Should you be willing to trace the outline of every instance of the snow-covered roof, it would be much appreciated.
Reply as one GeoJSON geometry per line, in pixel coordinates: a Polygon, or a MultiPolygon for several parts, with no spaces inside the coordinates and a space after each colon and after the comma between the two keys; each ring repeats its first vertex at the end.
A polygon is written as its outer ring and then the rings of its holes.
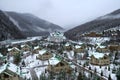
{"type": "Polygon", "coordinates": [[[56,36],[57,37],[64,36],[64,34],[60,32],[54,31],[56,32],[51,33],[50,36],[56,36]]]}
{"type": "Polygon", "coordinates": [[[20,68],[14,64],[12,63],[6,63],[8,64],[4,64],[4,65],[0,67],[0,74],[5,70],[7,69],[17,74],[18,75],[20,75],[20,68]]]}
{"type": "Polygon", "coordinates": [[[0,57],[4,57],[3,56],[0,52],[0,57]]]}
{"type": "Polygon", "coordinates": [[[34,49],[38,49],[39,47],[40,46],[35,46],[34,49]]]}
{"type": "Polygon", "coordinates": [[[27,51],[23,52],[23,54],[31,53],[29,52],[31,51],[27,51]]]}
{"type": "Polygon", "coordinates": [[[98,47],[101,48],[105,48],[107,46],[101,46],[101,45],[97,47],[98,49],[98,47]]]}
{"type": "Polygon", "coordinates": [[[84,43],[80,42],[77,44],[81,45],[84,43]]]}
{"type": "Polygon", "coordinates": [[[66,47],[71,45],[68,43],[65,44],[66,47]]]}
{"type": "Polygon", "coordinates": [[[21,47],[27,46],[25,45],[21,45],[21,47]]]}
{"type": "Polygon", "coordinates": [[[94,44],[92,45],[96,44],[99,45],[104,42],[107,41],[111,40],[110,39],[109,37],[85,37],[85,39],[89,39],[90,40],[90,44],[94,44]]]}
{"type": "Polygon", "coordinates": [[[54,57],[50,58],[49,61],[50,65],[55,65],[59,63],[60,61],[60,60],[54,57]]]}
{"type": "Polygon", "coordinates": [[[14,48],[8,48],[8,51],[10,51],[14,49],[20,51],[17,47],[12,47],[14,48]]]}
{"type": "Polygon", "coordinates": [[[43,49],[39,51],[39,54],[42,55],[46,53],[48,51],[44,49],[43,49]]]}
{"type": "Polygon", "coordinates": [[[80,45],[76,45],[75,48],[77,49],[82,47],[80,45]]]}
{"type": "Polygon", "coordinates": [[[92,52],[88,55],[91,56],[93,55],[95,58],[99,59],[103,57],[105,56],[103,55],[109,55],[109,53],[102,53],[96,52],[92,52]]]}

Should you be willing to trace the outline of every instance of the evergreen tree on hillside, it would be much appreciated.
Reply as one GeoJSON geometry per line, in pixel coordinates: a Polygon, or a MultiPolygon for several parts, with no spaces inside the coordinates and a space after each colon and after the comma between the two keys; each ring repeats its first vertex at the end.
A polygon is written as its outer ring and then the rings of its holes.
{"type": "Polygon", "coordinates": [[[116,74],[117,80],[120,80],[120,66],[119,69],[118,69],[116,74]]]}

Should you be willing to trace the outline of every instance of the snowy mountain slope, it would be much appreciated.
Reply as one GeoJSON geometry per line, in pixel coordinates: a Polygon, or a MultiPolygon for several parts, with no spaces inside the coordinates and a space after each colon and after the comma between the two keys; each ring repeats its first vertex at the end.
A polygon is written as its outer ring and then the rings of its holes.
{"type": "Polygon", "coordinates": [[[104,16],[102,16],[94,20],[81,25],[74,28],[65,32],[66,37],[70,39],[74,39],[75,40],[79,38],[81,34],[88,32],[94,31],[99,32],[104,32],[102,31],[106,30],[110,28],[114,28],[120,26],[120,9],[117,10],[111,13],[104,16]]]}
{"type": "Polygon", "coordinates": [[[12,39],[10,38],[14,39],[18,39],[25,38],[25,37],[20,31],[17,26],[18,25],[13,24],[13,23],[8,17],[5,13],[6,12],[4,12],[0,10],[0,41],[8,39],[12,39]]]}
{"type": "Polygon", "coordinates": [[[64,29],[59,26],[44,20],[40,19],[37,17],[31,14],[25,14],[13,12],[6,12],[11,20],[14,24],[18,25],[18,28],[27,36],[37,36],[50,34],[48,33],[54,31],[58,30],[62,30],[64,29]]]}

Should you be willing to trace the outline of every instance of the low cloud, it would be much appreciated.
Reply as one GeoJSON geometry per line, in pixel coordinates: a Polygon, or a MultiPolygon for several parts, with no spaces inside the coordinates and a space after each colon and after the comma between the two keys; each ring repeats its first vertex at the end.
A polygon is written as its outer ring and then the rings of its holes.
{"type": "Polygon", "coordinates": [[[120,8],[120,0],[0,0],[0,8],[1,10],[10,11],[14,11],[24,13],[30,13],[35,15],[43,19],[47,20],[63,27],[64,28],[72,28],[76,26],[86,22],[94,19],[98,17],[113,11],[120,8]]]}

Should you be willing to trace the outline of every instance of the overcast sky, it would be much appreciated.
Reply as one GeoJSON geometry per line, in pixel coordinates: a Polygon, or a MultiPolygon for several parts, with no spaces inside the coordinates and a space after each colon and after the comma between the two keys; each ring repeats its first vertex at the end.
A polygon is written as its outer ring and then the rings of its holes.
{"type": "Polygon", "coordinates": [[[64,28],[71,28],[84,23],[88,21],[92,20],[98,17],[106,14],[115,10],[119,9],[120,7],[120,0],[0,0],[0,8],[1,10],[10,11],[14,11],[24,13],[31,13],[41,18],[56,24],[59,25],[64,28]]]}

